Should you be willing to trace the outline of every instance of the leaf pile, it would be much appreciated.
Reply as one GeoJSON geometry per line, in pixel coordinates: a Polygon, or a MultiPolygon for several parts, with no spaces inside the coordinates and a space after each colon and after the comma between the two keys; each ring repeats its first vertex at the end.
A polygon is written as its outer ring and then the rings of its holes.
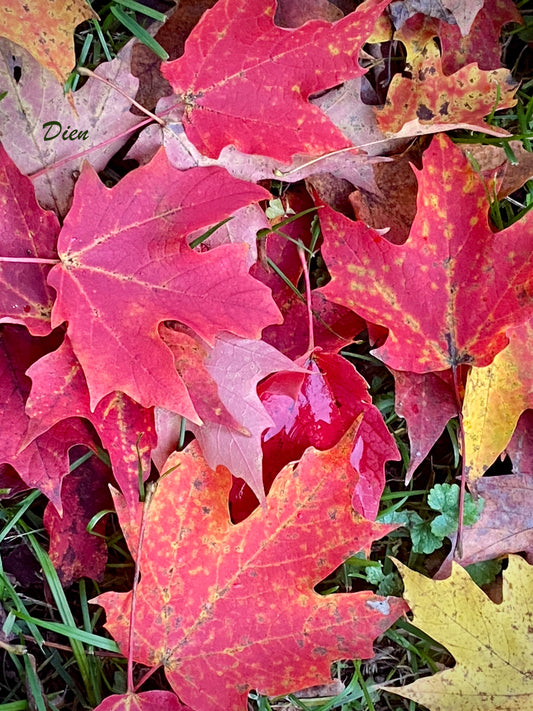
{"type": "MultiPolygon", "coordinates": [[[[0,151],[0,488],[6,498],[35,487],[50,500],[43,520],[50,535],[50,556],[65,587],[81,577],[105,578],[106,545],[87,531],[106,531],[100,512],[114,507],[136,567],[131,591],[107,591],[94,600],[106,610],[107,626],[129,663],[128,692],[105,698],[97,709],[245,709],[251,689],[274,697],[328,681],[333,660],[373,657],[373,644],[408,608],[403,600],[361,589],[349,594],[319,594],[314,587],[399,525],[419,526],[413,550],[429,554],[454,535],[463,505],[456,486],[434,486],[427,503],[440,514],[427,526],[414,515],[376,523],[387,475],[406,449],[392,434],[361,372],[344,355],[364,331],[396,383],[396,412],[406,420],[411,450],[408,481],[452,418],[459,415],[469,487],[487,502],[465,499],[464,562],[531,549],[533,538],[521,535],[520,493],[530,488],[531,454],[526,418],[532,405],[533,211],[498,232],[491,222],[489,197],[501,190],[501,173],[487,175],[444,131],[459,129],[506,135],[493,121],[494,111],[515,106],[517,85],[500,62],[500,29],[521,19],[511,2],[416,3],[366,0],[349,13],[318,0],[299,5],[273,0],[219,0],[197,20],[174,18],[176,33],[159,33],[173,59],[143,72],[131,44],[72,95],[64,98],[61,86],[74,61],[68,48],[73,28],[91,14],[86,6],[9,2],[1,11],[7,18],[24,9],[16,32],[0,31],[1,140],[0,151]],[[172,690],[140,691],[132,685],[132,662],[163,670],[172,690]],[[513,476],[480,478],[506,448],[515,464],[513,476]],[[401,44],[405,69],[384,80],[378,65],[401,44]],[[135,91],[155,104],[158,123],[129,111],[135,91]],[[69,474],[69,451],[77,445],[97,454],[69,474]],[[43,124],[53,119],[67,131],[53,143],[45,142],[43,124]]],[[[493,616],[511,631],[531,614],[518,587],[530,567],[513,557],[504,578],[504,601],[497,611],[455,563],[449,581],[431,582],[401,566],[415,623],[458,655],[456,668],[398,691],[433,708],[465,708],[471,687],[482,700],[475,708],[524,708],[502,705],[500,682],[513,667],[512,693],[529,694],[527,651],[516,661],[520,639],[503,654],[489,632],[493,616]],[[459,630],[471,600],[487,632],[459,630]],[[474,674],[470,657],[485,649],[474,674]],[[434,596],[440,614],[426,610],[434,596]]]]}

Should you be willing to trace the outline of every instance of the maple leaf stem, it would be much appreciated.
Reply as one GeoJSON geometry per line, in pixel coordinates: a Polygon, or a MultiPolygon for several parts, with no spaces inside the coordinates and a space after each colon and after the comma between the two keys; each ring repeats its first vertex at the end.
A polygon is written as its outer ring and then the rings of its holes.
{"type": "Polygon", "coordinates": [[[91,77],[100,81],[119,93],[125,98],[129,100],[133,105],[159,124],[164,127],[165,123],[162,119],[147,109],[127,94],[119,87],[113,83],[89,69],[84,67],[77,67],[78,74],[91,77]]]}
{"type": "Polygon", "coordinates": [[[282,177],[290,175],[328,158],[344,153],[352,151],[357,155],[359,153],[359,149],[384,143],[398,139],[404,140],[405,137],[393,137],[388,138],[357,145],[358,146],[353,145],[324,154],[287,171],[283,171],[279,169],[275,169],[274,172],[277,177],[282,177]]]}
{"type": "Polygon", "coordinates": [[[140,578],[140,560],[146,524],[148,510],[157,486],[157,482],[151,482],[146,487],[146,494],[143,505],[142,517],[138,540],[137,553],[135,560],[135,567],[132,591],[128,645],[127,672],[127,690],[131,693],[135,692],[133,680],[133,645],[135,630],[135,617],[137,590],[140,578]]]}
{"type": "Polygon", "coordinates": [[[157,670],[160,669],[161,665],[157,665],[147,670],[147,671],[141,678],[135,687],[135,694],[157,670]]]}
{"type": "Polygon", "coordinates": [[[465,454],[465,443],[464,426],[462,410],[462,400],[460,392],[457,364],[453,364],[452,370],[455,398],[456,398],[461,438],[461,479],[458,512],[458,528],[456,541],[453,550],[453,555],[462,558],[463,521],[464,515],[464,504],[466,489],[465,454]]]}
{"type": "Polygon", "coordinates": [[[153,119],[147,118],[122,132],[121,134],[115,135],[76,154],[67,156],[60,160],[50,164],[33,173],[29,173],[28,176],[32,181],[52,170],[56,169],[70,162],[83,157],[97,150],[115,142],[125,136],[151,123],[153,119]]]}
{"type": "Polygon", "coordinates": [[[0,257],[0,262],[22,263],[39,264],[50,264],[55,265],[60,263],[60,259],[51,259],[35,257],[0,257]]]}
{"type": "Polygon", "coordinates": [[[311,298],[311,288],[307,260],[302,246],[298,245],[298,254],[303,270],[306,294],[306,302],[308,318],[308,352],[310,353],[315,349],[314,342],[313,315],[311,298]]]}

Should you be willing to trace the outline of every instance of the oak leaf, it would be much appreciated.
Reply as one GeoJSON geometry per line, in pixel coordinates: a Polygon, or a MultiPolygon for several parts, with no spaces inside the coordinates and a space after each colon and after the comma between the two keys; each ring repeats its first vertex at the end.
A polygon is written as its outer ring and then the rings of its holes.
{"type": "Polygon", "coordinates": [[[413,624],[434,639],[444,645],[455,658],[455,667],[426,678],[420,679],[404,687],[384,687],[389,691],[419,703],[433,711],[522,711],[531,706],[533,695],[533,659],[531,633],[533,614],[530,591],[533,584],[533,568],[518,556],[510,555],[508,568],[503,572],[502,604],[494,604],[481,589],[477,587],[465,570],[453,562],[451,576],[444,580],[432,580],[411,570],[397,561],[405,586],[404,596],[414,614],[413,624]]]}
{"type": "MultiPolygon", "coordinates": [[[[0,143],[0,256],[15,259],[56,259],[55,245],[60,226],[55,214],[44,210],[38,205],[31,181],[20,173],[0,143]]],[[[45,335],[51,332],[50,317],[54,294],[45,281],[51,266],[41,263],[28,264],[2,261],[0,265],[0,322],[25,325],[32,335],[45,335]]]]}
{"type": "Polygon", "coordinates": [[[41,65],[54,74],[60,85],[64,83],[75,64],[73,31],[77,25],[91,18],[97,18],[96,14],[84,0],[71,0],[66,4],[61,0],[34,0],[30,3],[23,3],[18,0],[5,0],[1,7],[0,34],[27,49],[41,65]]]}
{"type": "Polygon", "coordinates": [[[533,256],[531,250],[533,219],[532,213],[497,234],[492,233],[488,220],[488,203],[482,183],[461,152],[445,135],[435,136],[424,156],[422,171],[415,171],[419,182],[416,214],[408,240],[402,245],[391,244],[381,234],[326,207],[319,210],[324,238],[322,253],[332,278],[331,282],[320,290],[327,298],[350,308],[368,321],[389,328],[389,335],[384,344],[374,352],[391,368],[421,373],[442,370],[465,362],[480,367],[489,364],[508,342],[505,331],[528,320],[533,312],[533,256]],[[461,211],[457,210],[457,200],[461,199],[461,211]]]}
{"type": "Polygon", "coordinates": [[[74,201],[59,237],[58,252],[62,263],[51,270],[47,280],[59,293],[52,312],[52,325],[68,320],[68,335],[87,379],[93,409],[106,394],[116,391],[124,392],[145,407],[157,405],[179,413],[194,421],[199,421],[184,384],[177,374],[171,352],[160,338],[157,326],[166,320],[179,320],[211,344],[218,332],[225,330],[249,338],[258,338],[263,327],[280,319],[279,313],[266,287],[248,275],[245,263],[247,247],[241,244],[225,245],[201,254],[188,247],[186,236],[197,228],[215,223],[229,216],[235,209],[269,196],[263,188],[238,181],[219,168],[197,169],[181,172],[170,166],[162,150],[149,164],[129,173],[112,189],[105,188],[92,168],[86,165],[76,185],[74,201]]]}
{"type": "Polygon", "coordinates": [[[308,102],[309,95],[330,88],[365,73],[358,63],[359,52],[389,0],[366,0],[356,11],[332,24],[319,20],[311,21],[293,31],[274,25],[275,0],[223,0],[206,12],[189,36],[184,55],[177,60],[162,64],[162,71],[185,106],[184,127],[189,139],[206,156],[217,159],[224,146],[232,145],[244,152],[269,156],[286,163],[297,153],[316,155],[348,147],[351,143],[319,110],[308,102]]]}
{"type": "MultiPolygon", "coordinates": [[[[145,531],[139,562],[141,580],[137,589],[132,658],[150,666],[163,665],[169,682],[182,701],[198,711],[245,708],[248,690],[252,688],[273,696],[330,680],[330,662],[341,657],[372,657],[372,640],[386,629],[405,609],[401,600],[378,597],[366,590],[352,594],[320,596],[312,588],[353,552],[367,548],[373,539],[390,531],[390,527],[366,521],[351,510],[350,499],[355,481],[352,468],[346,466],[346,449],[354,436],[350,431],[349,438],[327,453],[309,449],[297,466],[285,468],[270,491],[268,509],[260,509],[236,527],[229,522],[227,503],[230,481],[228,472],[209,470],[194,441],[184,452],[172,454],[144,517],[145,531]]],[[[128,655],[131,593],[104,593],[96,601],[107,609],[107,628],[128,655]]],[[[135,550],[135,534],[127,543],[135,550]]]]}

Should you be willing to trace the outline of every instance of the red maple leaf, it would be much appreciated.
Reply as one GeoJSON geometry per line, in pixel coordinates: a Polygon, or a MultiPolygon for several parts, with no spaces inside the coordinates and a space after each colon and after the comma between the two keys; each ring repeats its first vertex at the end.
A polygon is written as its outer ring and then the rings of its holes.
{"type": "MultiPolygon", "coordinates": [[[[56,216],[51,212],[42,209],[37,202],[31,180],[21,174],[0,143],[0,255],[4,258],[27,260],[33,258],[56,259],[55,244],[60,227],[56,216]]],[[[24,324],[33,335],[45,335],[51,332],[50,319],[53,297],[52,290],[46,285],[46,276],[51,267],[42,263],[7,262],[3,260],[0,264],[0,323],[24,324]]]]}
{"type": "Polygon", "coordinates": [[[68,321],[68,334],[86,377],[93,409],[106,394],[116,391],[124,392],[145,407],[157,405],[179,413],[194,421],[199,421],[186,388],[176,371],[172,354],[160,337],[157,326],[165,320],[181,321],[211,344],[217,332],[224,330],[249,338],[259,338],[263,326],[279,321],[280,316],[267,288],[248,275],[245,263],[247,247],[241,244],[225,245],[204,253],[195,252],[187,244],[186,235],[198,228],[219,222],[238,208],[269,196],[263,188],[231,178],[222,168],[194,169],[182,172],[170,166],[162,150],[151,162],[127,175],[112,189],[105,188],[93,170],[86,164],[76,186],[73,204],[59,237],[58,250],[62,263],[51,270],[48,280],[58,293],[52,314],[52,324],[68,321]]]}
{"type": "Polygon", "coordinates": [[[124,694],[118,694],[110,696],[103,700],[94,711],[190,711],[190,709],[179,702],[178,698],[171,692],[160,690],[154,690],[138,693],[128,692],[124,694]]]}
{"type": "Polygon", "coordinates": [[[395,382],[395,409],[397,414],[406,420],[410,445],[410,462],[406,474],[406,482],[409,482],[418,466],[423,462],[432,447],[440,436],[449,420],[458,414],[457,400],[451,370],[441,372],[420,374],[401,371],[393,371],[395,382]]]}
{"type": "Polygon", "coordinates": [[[361,415],[352,443],[352,449],[348,456],[348,461],[359,475],[353,494],[353,505],[358,512],[370,519],[375,518],[385,481],[384,467],[386,461],[400,459],[394,439],[388,430],[379,411],[372,403],[366,381],[349,362],[339,355],[321,352],[318,348],[303,364],[310,372],[303,380],[295,401],[283,383],[284,374],[272,376],[260,386],[259,393],[266,410],[274,422],[274,426],[268,429],[263,435],[264,471],[269,484],[273,476],[289,462],[298,460],[308,446],[312,446],[320,450],[326,450],[336,445],[351,425],[361,415]]]}
{"type": "Polygon", "coordinates": [[[212,9],[207,11],[189,36],[184,55],[176,60],[162,65],[162,71],[185,106],[184,125],[188,138],[206,157],[217,158],[224,147],[231,144],[243,152],[265,155],[287,163],[296,153],[320,154],[351,146],[350,142],[319,109],[308,102],[308,96],[363,74],[364,70],[358,63],[359,51],[372,32],[377,19],[390,0],[367,0],[353,13],[335,23],[315,20],[293,30],[277,27],[274,23],[276,0],[220,0],[212,9]]]}
{"type": "Polygon", "coordinates": [[[375,353],[391,368],[421,373],[443,370],[464,362],[485,367],[507,343],[506,330],[527,320],[533,313],[533,259],[532,244],[533,212],[495,235],[488,222],[488,202],[483,184],[462,153],[445,135],[436,136],[424,156],[423,171],[415,171],[419,182],[416,214],[408,240],[402,245],[391,244],[382,235],[359,222],[354,222],[326,206],[319,211],[324,237],[322,252],[332,278],[331,282],[321,289],[327,298],[350,308],[370,322],[389,328],[388,340],[375,353]]]}
{"type": "Polygon", "coordinates": [[[58,349],[45,355],[30,366],[25,374],[32,380],[32,387],[26,403],[26,412],[30,419],[25,442],[29,443],[47,431],[57,423],[73,416],[87,419],[92,423],[109,454],[115,479],[126,499],[133,505],[139,498],[138,468],[140,464],[144,480],[150,474],[150,454],[157,442],[153,413],[153,409],[144,408],[121,392],[115,392],[103,397],[92,413],[86,380],[80,364],[73,351],[68,336],[58,349]]]}
{"type": "Polygon", "coordinates": [[[59,334],[55,333],[46,338],[33,338],[25,328],[7,325],[2,327],[0,334],[0,463],[10,464],[18,473],[27,486],[37,488],[49,498],[58,511],[62,513],[61,492],[62,479],[69,472],[68,451],[75,443],[94,447],[93,436],[87,426],[73,415],[69,419],[59,423],[28,444],[27,439],[30,418],[25,411],[26,400],[30,390],[31,381],[24,373],[31,363],[56,344],[59,334]]]}
{"type": "MultiPolygon", "coordinates": [[[[325,452],[307,451],[297,467],[286,467],[273,484],[267,510],[259,509],[237,527],[229,522],[227,500],[231,478],[227,472],[208,469],[195,443],[168,458],[167,470],[144,514],[144,538],[138,563],[142,578],[137,586],[132,658],[150,666],[163,665],[170,684],[183,701],[199,711],[245,708],[249,688],[275,695],[330,680],[330,662],[343,657],[372,657],[372,640],[386,629],[406,609],[403,600],[377,597],[368,590],[350,594],[321,596],[312,588],[350,555],[368,547],[372,541],[392,528],[370,522],[355,514],[350,504],[355,478],[346,456],[354,438],[351,430],[335,449],[325,452]]],[[[131,593],[105,593],[96,600],[106,608],[108,629],[117,640],[124,654],[128,654],[131,593]]],[[[135,551],[135,535],[127,543],[135,551]]]]}
{"type": "MultiPolygon", "coordinates": [[[[50,537],[49,556],[59,576],[62,585],[66,587],[82,577],[88,577],[94,580],[102,581],[107,560],[107,546],[105,538],[105,521],[101,520],[94,526],[92,534],[87,531],[87,526],[94,515],[105,509],[109,509],[112,504],[108,484],[112,481],[111,470],[95,457],[91,457],[88,461],[84,461],[64,478],[61,496],[64,506],[62,518],[57,512],[55,506],[48,504],[44,512],[43,523],[50,537]]],[[[81,448],[76,448],[72,455],[81,448]]]]}
{"type": "Polygon", "coordinates": [[[264,503],[261,434],[274,423],[257,395],[257,383],[273,372],[290,371],[301,382],[305,370],[265,342],[240,339],[222,334],[216,341],[215,346],[206,362],[206,369],[218,386],[220,397],[226,408],[241,424],[240,430],[210,420],[201,426],[192,425],[192,429],[198,441],[207,462],[214,469],[219,465],[224,465],[236,477],[243,479],[250,487],[260,501],[264,503]]]}

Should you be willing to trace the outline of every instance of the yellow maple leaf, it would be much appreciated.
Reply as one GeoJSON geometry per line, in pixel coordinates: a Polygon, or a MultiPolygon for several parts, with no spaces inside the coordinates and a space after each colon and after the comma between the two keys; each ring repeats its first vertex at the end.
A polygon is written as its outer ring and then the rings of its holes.
{"type": "Polygon", "coordinates": [[[0,10],[0,36],[5,37],[23,47],[46,69],[53,73],[61,84],[65,82],[75,63],[73,32],[75,27],[85,20],[98,17],[85,0],[34,0],[27,2],[20,0],[5,0],[0,10]]]}
{"type": "Polygon", "coordinates": [[[495,357],[492,364],[482,368],[472,367],[467,379],[463,409],[463,417],[465,444],[465,465],[469,481],[472,482],[481,477],[508,445],[521,414],[527,409],[533,407],[533,372],[529,356],[533,342],[533,321],[514,329],[509,335],[509,345],[495,357]]]}
{"type": "Polygon", "coordinates": [[[533,708],[533,570],[520,556],[510,555],[508,568],[503,572],[503,600],[501,604],[494,603],[472,580],[466,571],[454,562],[451,576],[444,580],[433,580],[413,571],[395,560],[405,584],[404,597],[414,613],[413,624],[445,646],[457,661],[455,667],[400,688],[380,687],[421,704],[433,711],[525,711],[533,708]]]}

